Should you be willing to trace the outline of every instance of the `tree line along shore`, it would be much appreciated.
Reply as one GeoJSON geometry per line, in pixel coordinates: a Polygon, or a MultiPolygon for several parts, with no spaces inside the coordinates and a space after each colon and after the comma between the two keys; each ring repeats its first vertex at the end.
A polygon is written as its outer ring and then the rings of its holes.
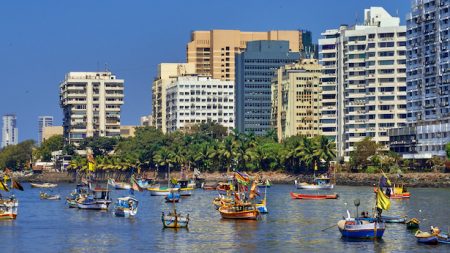
{"type": "MultiPolygon", "coordinates": [[[[136,129],[135,137],[123,138],[91,137],[86,139],[77,147],[64,143],[63,136],[54,136],[44,141],[38,148],[33,141],[29,140],[5,148],[0,151],[0,168],[8,168],[13,171],[30,170],[34,161],[52,162],[52,152],[61,150],[64,155],[72,156],[71,162],[66,168],[68,175],[89,173],[87,157],[78,154],[76,150],[88,150],[92,153],[95,165],[90,172],[106,177],[120,178],[135,173],[157,173],[164,176],[170,170],[178,173],[182,171],[191,172],[195,169],[201,172],[203,177],[217,181],[214,177],[233,170],[244,171],[250,174],[263,174],[275,183],[280,182],[290,183],[297,178],[309,179],[313,173],[319,174],[336,172],[336,183],[346,185],[371,185],[379,172],[391,173],[394,178],[402,174],[406,184],[432,186],[433,178],[439,181],[439,186],[446,186],[446,159],[435,157],[426,161],[404,160],[400,155],[386,150],[368,137],[355,145],[355,151],[351,153],[349,162],[336,161],[335,143],[323,136],[308,137],[304,136],[294,136],[286,138],[280,143],[274,130],[269,131],[263,136],[256,136],[251,133],[228,132],[226,128],[217,123],[206,123],[193,126],[188,130],[164,134],[153,127],[143,127],[136,129]],[[431,183],[420,183],[424,180],[431,183]]],[[[33,176],[41,179],[46,174],[33,176]]]]}

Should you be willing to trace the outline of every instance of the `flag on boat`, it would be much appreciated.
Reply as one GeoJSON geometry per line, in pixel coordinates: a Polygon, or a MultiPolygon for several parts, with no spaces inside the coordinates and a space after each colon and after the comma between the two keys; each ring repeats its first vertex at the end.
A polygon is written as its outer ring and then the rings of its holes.
{"type": "Polygon", "coordinates": [[[18,190],[23,191],[24,191],[24,188],[23,187],[18,181],[11,179],[11,187],[18,190]]]}
{"type": "Polygon", "coordinates": [[[250,191],[249,197],[250,199],[254,199],[257,195],[259,196],[258,188],[257,185],[256,181],[253,181],[250,191]]]}
{"type": "Polygon", "coordinates": [[[134,190],[141,192],[143,191],[143,188],[140,187],[134,175],[135,174],[133,174],[130,179],[131,187],[134,190]]]}
{"type": "Polygon", "coordinates": [[[92,154],[90,154],[87,156],[88,164],[88,170],[91,171],[95,171],[95,160],[92,154]]]}
{"type": "Polygon", "coordinates": [[[7,186],[6,187],[6,183],[5,185],[1,180],[0,182],[0,190],[4,191],[9,192],[9,190],[7,186]]]}
{"type": "Polygon", "coordinates": [[[248,185],[250,184],[250,180],[249,176],[245,173],[240,172],[236,171],[234,174],[234,176],[238,183],[244,185],[248,185]]]}
{"type": "Polygon", "coordinates": [[[384,210],[389,210],[390,208],[390,201],[389,197],[385,194],[381,188],[380,187],[377,191],[376,196],[376,204],[377,208],[384,210]]]}

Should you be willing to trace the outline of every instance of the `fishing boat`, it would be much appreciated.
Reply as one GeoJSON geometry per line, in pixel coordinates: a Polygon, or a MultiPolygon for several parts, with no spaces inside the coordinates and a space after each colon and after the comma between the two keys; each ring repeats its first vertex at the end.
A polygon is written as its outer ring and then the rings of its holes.
{"type": "Polygon", "coordinates": [[[150,191],[151,196],[167,196],[172,191],[176,189],[167,187],[154,186],[156,187],[148,188],[146,189],[149,191],[150,191]]]}
{"type": "Polygon", "coordinates": [[[82,184],[78,184],[76,187],[76,189],[74,189],[66,199],[66,203],[68,204],[69,208],[76,208],[78,207],[77,202],[78,198],[82,195],[87,195],[89,191],[89,189],[87,185],[82,184]]]}
{"type": "Polygon", "coordinates": [[[79,209],[98,210],[107,210],[110,204],[111,204],[110,195],[110,191],[106,188],[107,189],[100,188],[96,188],[92,189],[90,186],[90,193],[86,195],[80,196],[80,197],[77,202],[77,206],[79,209]]]}
{"type": "Polygon", "coordinates": [[[173,203],[173,211],[166,214],[162,212],[161,218],[163,225],[164,228],[188,228],[189,220],[190,222],[189,215],[190,214],[185,215],[185,216],[178,213],[177,214],[176,206],[175,202],[171,202],[173,203]]]}
{"type": "Polygon", "coordinates": [[[430,244],[434,245],[438,243],[438,236],[440,232],[440,230],[436,227],[431,227],[431,231],[429,232],[419,231],[421,230],[416,231],[415,236],[417,240],[418,243],[429,244],[430,244]]]}
{"type": "Polygon", "coordinates": [[[117,190],[127,190],[131,189],[131,185],[129,183],[121,182],[117,182],[113,179],[108,179],[108,184],[117,190]]]}
{"type": "Polygon", "coordinates": [[[218,194],[226,195],[228,190],[229,191],[233,189],[231,188],[233,188],[231,183],[229,183],[219,182],[216,188],[216,190],[220,193],[218,194]]]}
{"type": "Polygon", "coordinates": [[[340,220],[337,224],[343,238],[354,239],[365,239],[380,238],[383,236],[385,229],[385,222],[370,222],[366,220],[351,218],[349,211],[347,211],[348,217],[344,220],[340,220]]]}
{"type": "Polygon", "coordinates": [[[40,192],[39,197],[40,195],[40,199],[47,200],[59,200],[61,199],[59,194],[51,194],[44,192],[40,192]]]}
{"type": "Polygon", "coordinates": [[[217,211],[221,206],[225,205],[228,205],[232,203],[232,201],[233,201],[231,197],[222,195],[218,195],[220,196],[215,198],[214,197],[213,204],[217,211]]]}
{"type": "Polygon", "coordinates": [[[259,212],[259,213],[263,214],[268,213],[267,204],[266,206],[267,201],[266,203],[266,198],[265,198],[259,203],[255,204],[256,207],[259,212]]]}
{"type": "Polygon", "coordinates": [[[222,206],[218,209],[223,219],[240,219],[255,220],[259,217],[260,213],[256,207],[255,205],[248,203],[241,203],[243,204],[224,205],[222,206]]]}
{"type": "Polygon", "coordinates": [[[265,181],[266,182],[261,182],[257,184],[257,187],[260,188],[270,188],[272,184],[270,182],[267,178],[265,181]]]}
{"type": "Polygon", "coordinates": [[[407,221],[406,222],[406,228],[409,229],[418,229],[419,227],[420,222],[417,218],[413,218],[407,221]]]}
{"type": "Polygon", "coordinates": [[[217,189],[217,185],[215,184],[203,184],[202,189],[205,190],[215,190],[217,189]]]}
{"type": "Polygon", "coordinates": [[[30,183],[31,187],[36,188],[53,188],[57,187],[57,184],[47,183],[30,183]]]}
{"type": "Polygon", "coordinates": [[[134,217],[137,213],[138,209],[138,205],[139,203],[137,199],[133,197],[129,196],[127,197],[118,198],[115,204],[114,208],[114,212],[115,216],[128,218],[129,217],[134,217]]]}
{"type": "Polygon", "coordinates": [[[336,199],[340,196],[337,194],[307,194],[295,193],[291,192],[290,194],[292,199],[304,199],[313,200],[332,199],[336,199]]]}
{"type": "Polygon", "coordinates": [[[179,201],[181,197],[180,193],[177,191],[171,191],[165,198],[166,202],[179,202],[179,201]]]}
{"type": "Polygon", "coordinates": [[[304,182],[299,183],[296,179],[295,182],[295,184],[297,189],[314,190],[330,190],[334,188],[334,184],[331,183],[331,179],[327,177],[320,177],[318,178],[314,178],[313,182],[312,184],[304,182]]]}
{"type": "Polygon", "coordinates": [[[138,186],[145,189],[151,187],[153,185],[154,181],[154,179],[147,179],[139,178],[135,181],[137,181],[138,186]]]}
{"type": "Polygon", "coordinates": [[[182,196],[191,196],[193,192],[194,188],[193,189],[192,185],[196,185],[192,182],[187,181],[189,180],[179,180],[177,185],[174,187],[177,188],[179,190],[179,194],[182,196]]]}
{"type": "Polygon", "coordinates": [[[0,220],[11,220],[16,219],[18,211],[18,204],[19,206],[18,200],[13,196],[15,195],[12,195],[8,198],[6,198],[0,197],[0,220]]]}

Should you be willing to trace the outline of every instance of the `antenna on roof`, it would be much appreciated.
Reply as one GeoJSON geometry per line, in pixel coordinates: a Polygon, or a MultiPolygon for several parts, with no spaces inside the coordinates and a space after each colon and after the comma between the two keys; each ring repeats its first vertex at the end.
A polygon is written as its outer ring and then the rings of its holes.
{"type": "Polygon", "coordinates": [[[108,63],[105,62],[105,72],[106,72],[110,71],[108,69],[108,63]]]}

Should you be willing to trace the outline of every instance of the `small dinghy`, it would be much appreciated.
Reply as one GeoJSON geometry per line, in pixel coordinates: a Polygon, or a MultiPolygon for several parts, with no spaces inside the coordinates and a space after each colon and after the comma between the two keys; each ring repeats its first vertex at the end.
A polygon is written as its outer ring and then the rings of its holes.
{"type": "Polygon", "coordinates": [[[419,227],[420,222],[417,218],[413,218],[407,221],[406,222],[406,228],[409,229],[413,230],[414,229],[418,229],[419,227]]]}
{"type": "Polygon", "coordinates": [[[189,215],[190,214],[184,215],[180,215],[182,214],[177,213],[175,202],[171,202],[173,203],[173,211],[166,214],[163,211],[161,218],[163,225],[164,228],[188,228],[189,220],[190,222],[189,215]]]}
{"type": "Polygon", "coordinates": [[[44,192],[40,192],[40,199],[47,200],[60,200],[60,196],[59,194],[55,194],[55,195],[44,192]]]}
{"type": "Polygon", "coordinates": [[[349,211],[347,211],[348,217],[344,220],[340,220],[337,224],[343,238],[354,239],[365,239],[382,238],[385,230],[385,222],[370,222],[370,221],[351,218],[349,211]]]}
{"type": "Polygon", "coordinates": [[[36,188],[53,188],[57,187],[57,184],[47,183],[41,183],[43,184],[35,183],[30,183],[31,187],[36,188]]]}
{"type": "Polygon", "coordinates": [[[331,199],[336,199],[340,196],[337,194],[305,194],[295,193],[291,192],[290,194],[292,199],[305,199],[314,200],[331,199]]]}
{"type": "Polygon", "coordinates": [[[137,214],[138,208],[138,200],[135,198],[130,196],[128,197],[118,198],[115,204],[114,208],[114,212],[115,216],[128,218],[129,217],[133,217],[137,214]]]}
{"type": "Polygon", "coordinates": [[[431,231],[430,232],[426,232],[418,230],[415,234],[415,236],[417,240],[418,243],[429,244],[434,245],[438,243],[438,236],[440,232],[439,228],[435,227],[431,227],[431,231]]]}
{"type": "Polygon", "coordinates": [[[181,197],[180,193],[177,191],[171,191],[165,198],[166,202],[179,202],[179,201],[181,197]]]}
{"type": "Polygon", "coordinates": [[[127,190],[131,189],[131,185],[128,183],[121,182],[117,182],[113,179],[108,179],[108,184],[113,187],[117,190],[127,190]]]}

